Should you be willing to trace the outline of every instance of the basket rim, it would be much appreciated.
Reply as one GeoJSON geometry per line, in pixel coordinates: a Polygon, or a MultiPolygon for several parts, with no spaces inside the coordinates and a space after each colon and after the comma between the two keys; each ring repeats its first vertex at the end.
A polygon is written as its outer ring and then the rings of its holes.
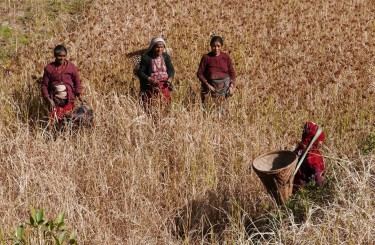
{"type": "Polygon", "coordinates": [[[288,150],[278,150],[276,151],[271,151],[261,155],[255,158],[252,163],[252,166],[254,170],[259,172],[266,173],[273,173],[280,172],[282,170],[286,169],[298,159],[297,155],[293,152],[288,150]],[[274,170],[261,170],[255,167],[254,162],[259,159],[268,155],[274,154],[276,153],[286,153],[294,155],[294,157],[293,161],[289,164],[281,168],[274,170]]]}

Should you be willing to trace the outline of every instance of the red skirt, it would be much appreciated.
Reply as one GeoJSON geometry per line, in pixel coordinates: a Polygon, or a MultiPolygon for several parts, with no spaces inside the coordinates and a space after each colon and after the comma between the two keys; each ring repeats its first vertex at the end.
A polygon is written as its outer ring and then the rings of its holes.
{"type": "Polygon", "coordinates": [[[64,120],[64,118],[67,114],[71,114],[75,106],[74,103],[69,103],[64,106],[57,106],[54,108],[52,110],[49,115],[49,120],[50,124],[54,124],[56,122],[64,120]]]}
{"type": "Polygon", "coordinates": [[[170,83],[167,81],[159,81],[159,84],[156,86],[149,86],[145,89],[140,91],[141,100],[145,109],[147,110],[151,109],[153,103],[159,103],[168,104],[171,102],[170,83]]]}

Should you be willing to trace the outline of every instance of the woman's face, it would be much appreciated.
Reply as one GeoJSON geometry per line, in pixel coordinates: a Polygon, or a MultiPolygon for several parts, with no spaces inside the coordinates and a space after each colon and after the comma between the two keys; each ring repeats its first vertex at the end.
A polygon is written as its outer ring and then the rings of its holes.
{"type": "Polygon", "coordinates": [[[214,42],[211,46],[211,49],[213,53],[217,56],[219,55],[221,51],[223,46],[222,46],[220,42],[216,41],[218,42],[214,42]]]}
{"type": "Polygon", "coordinates": [[[60,51],[55,57],[55,62],[60,65],[64,64],[66,60],[66,57],[67,55],[65,51],[60,51]]]}
{"type": "Polygon", "coordinates": [[[162,54],[164,51],[165,47],[163,43],[156,43],[154,46],[154,54],[158,56],[162,55],[162,54]]]}

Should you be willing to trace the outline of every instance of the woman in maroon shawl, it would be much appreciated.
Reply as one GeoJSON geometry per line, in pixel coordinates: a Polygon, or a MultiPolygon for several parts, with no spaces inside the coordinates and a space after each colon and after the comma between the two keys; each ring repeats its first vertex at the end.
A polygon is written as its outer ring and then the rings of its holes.
{"type": "MultiPolygon", "coordinates": [[[[315,141],[311,147],[305,159],[301,165],[295,176],[294,183],[295,191],[303,187],[306,183],[314,181],[318,187],[322,186],[323,182],[323,176],[325,168],[322,155],[319,150],[325,138],[324,131],[319,136],[315,141]]],[[[302,139],[295,150],[295,153],[300,157],[303,155],[306,149],[315,135],[318,130],[318,125],[315,123],[310,121],[305,123],[302,135],[302,139]]]]}
{"type": "Polygon", "coordinates": [[[44,70],[44,74],[42,80],[42,87],[41,85],[42,94],[46,101],[50,104],[52,111],[50,114],[50,122],[53,123],[57,120],[59,122],[63,121],[65,116],[66,115],[72,112],[75,106],[74,102],[76,98],[80,98],[82,91],[81,82],[75,65],[70,61],[66,59],[67,53],[67,49],[62,45],[57,45],[54,49],[54,53],[55,61],[47,65],[44,70]]]}
{"type": "Polygon", "coordinates": [[[212,51],[202,56],[197,73],[197,77],[198,77],[201,83],[202,89],[201,88],[202,103],[204,103],[207,95],[210,93],[211,97],[219,99],[219,101],[226,98],[230,96],[234,93],[235,87],[235,72],[232,60],[228,53],[222,51],[224,43],[222,38],[219,36],[213,36],[210,42],[211,50],[212,51]]]}

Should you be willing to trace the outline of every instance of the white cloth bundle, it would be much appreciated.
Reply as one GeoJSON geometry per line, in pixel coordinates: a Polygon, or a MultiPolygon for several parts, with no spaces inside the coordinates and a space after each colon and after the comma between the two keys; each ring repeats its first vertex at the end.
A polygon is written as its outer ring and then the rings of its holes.
{"type": "Polygon", "coordinates": [[[67,97],[66,86],[62,84],[58,84],[60,85],[55,86],[55,97],[59,98],[60,99],[67,99],[67,97]]]}

